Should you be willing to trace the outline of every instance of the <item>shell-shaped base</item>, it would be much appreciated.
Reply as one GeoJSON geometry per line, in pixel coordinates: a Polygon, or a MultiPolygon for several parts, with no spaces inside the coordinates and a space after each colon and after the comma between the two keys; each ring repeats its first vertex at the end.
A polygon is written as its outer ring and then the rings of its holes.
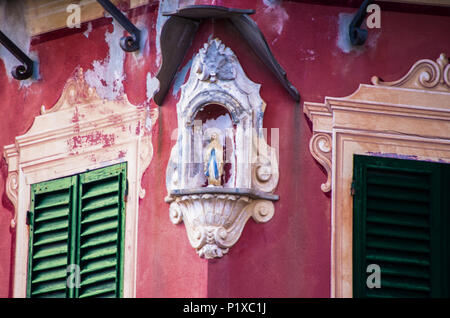
{"type": "Polygon", "coordinates": [[[248,219],[251,217],[258,223],[269,221],[273,217],[274,211],[274,206],[272,202],[268,200],[252,199],[248,196],[244,195],[212,194],[194,194],[177,197],[170,205],[170,216],[171,220],[174,224],[185,223],[186,229],[190,243],[200,256],[209,259],[222,257],[238,240],[248,219]]]}

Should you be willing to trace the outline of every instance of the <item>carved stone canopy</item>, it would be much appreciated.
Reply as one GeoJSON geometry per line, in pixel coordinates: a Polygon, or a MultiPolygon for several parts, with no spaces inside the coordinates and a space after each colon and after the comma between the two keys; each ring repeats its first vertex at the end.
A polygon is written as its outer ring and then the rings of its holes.
{"type": "Polygon", "coordinates": [[[266,222],[271,219],[274,213],[273,201],[279,199],[273,192],[278,182],[278,164],[275,150],[267,145],[262,132],[262,123],[265,105],[259,94],[260,85],[249,80],[245,74],[234,53],[218,39],[212,39],[206,43],[194,57],[189,78],[182,88],[180,100],[177,105],[178,123],[178,134],[177,141],[172,150],[166,173],[166,185],[168,193],[166,200],[170,205],[170,218],[175,225],[184,221],[190,242],[200,256],[207,258],[222,257],[238,240],[247,221],[251,217],[258,222],[266,222]],[[217,126],[219,122],[214,119],[203,124],[216,131],[220,139],[227,140],[226,149],[231,155],[228,163],[230,167],[228,180],[219,185],[204,186],[206,180],[203,168],[205,162],[194,158],[204,158],[204,141],[207,133],[202,131],[203,123],[197,119],[199,113],[212,107],[218,104],[231,117],[227,127],[217,126]]]}

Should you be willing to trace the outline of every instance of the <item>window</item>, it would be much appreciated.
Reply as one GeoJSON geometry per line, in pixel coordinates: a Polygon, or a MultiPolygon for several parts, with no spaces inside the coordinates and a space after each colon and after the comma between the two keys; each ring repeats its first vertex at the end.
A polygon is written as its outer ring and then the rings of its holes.
{"type": "Polygon", "coordinates": [[[126,172],[127,168],[126,162],[72,176],[31,185],[31,200],[29,216],[30,230],[27,297],[64,297],[73,298],[96,297],[121,297],[123,288],[123,263],[125,208],[125,199],[127,184],[126,172]],[[67,284],[78,282],[74,276],[79,273],[79,288],[69,288],[67,284]]]}
{"type": "Polygon", "coordinates": [[[372,85],[363,84],[350,96],[339,98],[327,96],[324,103],[304,102],[304,111],[313,124],[313,135],[310,141],[310,152],[326,171],[327,179],[321,186],[322,191],[331,193],[331,266],[330,270],[331,280],[330,293],[331,297],[351,297],[355,294],[353,290],[353,216],[354,210],[351,190],[354,168],[353,155],[368,155],[382,157],[395,156],[416,159],[420,161],[450,163],[450,147],[448,129],[450,122],[450,106],[448,102],[450,95],[450,82],[441,80],[448,77],[448,58],[442,53],[436,61],[425,59],[418,60],[411,68],[406,75],[397,81],[385,82],[376,76],[372,77],[372,85]]]}
{"type": "Polygon", "coordinates": [[[15,241],[13,297],[22,298],[27,297],[28,281],[28,267],[30,232],[27,222],[27,211],[31,211],[31,185],[46,181],[83,173],[115,164],[127,162],[127,186],[128,190],[124,216],[125,228],[121,229],[124,233],[124,247],[122,259],[124,265],[122,298],[136,297],[137,237],[139,206],[139,199],[145,198],[146,192],[142,185],[142,176],[150,164],[153,154],[151,130],[158,116],[157,108],[149,111],[129,103],[126,95],[117,100],[111,101],[100,98],[94,89],[88,86],[82,69],[78,68],[67,81],[57,102],[49,108],[42,107],[41,114],[34,118],[33,124],[26,133],[14,138],[14,143],[4,147],[4,156],[8,165],[8,176],[6,182],[6,194],[13,204],[15,212],[10,226],[15,232],[15,241]]]}
{"type": "Polygon", "coordinates": [[[355,297],[448,297],[450,282],[447,272],[449,267],[449,215],[450,165],[437,163],[354,155],[354,181],[353,248],[353,292],[355,297]],[[371,264],[379,265],[381,270],[381,288],[368,288],[366,282],[371,272],[367,273],[367,267],[371,264]]]}

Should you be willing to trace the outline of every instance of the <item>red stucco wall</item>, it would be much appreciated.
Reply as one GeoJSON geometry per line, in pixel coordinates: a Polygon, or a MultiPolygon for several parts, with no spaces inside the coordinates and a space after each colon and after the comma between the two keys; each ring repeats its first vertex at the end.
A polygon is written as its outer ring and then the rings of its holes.
{"type": "MultiPolygon", "coordinates": [[[[169,221],[168,206],[165,202],[165,171],[173,141],[169,137],[177,126],[175,105],[179,95],[168,94],[153,131],[154,156],[149,168],[144,175],[143,184],[148,194],[140,203],[138,241],[137,297],[330,297],[330,238],[331,234],[330,197],[321,192],[320,185],[326,178],[321,166],[313,160],[308,148],[312,129],[302,110],[303,101],[322,102],[325,96],[345,96],[354,92],[360,83],[369,83],[372,75],[379,75],[385,80],[394,80],[403,76],[414,62],[423,58],[436,59],[441,52],[450,53],[449,29],[450,17],[382,11],[381,30],[369,30],[369,39],[362,52],[345,53],[336,45],[339,29],[339,14],[355,12],[354,8],[316,5],[294,2],[283,2],[281,6],[269,7],[259,0],[198,2],[242,8],[255,8],[257,13],[252,16],[264,34],[275,56],[288,73],[288,77],[303,97],[301,103],[296,104],[275,78],[259,60],[231,26],[221,21],[209,22],[202,25],[182,66],[190,60],[211,34],[218,37],[235,52],[249,79],[262,84],[261,97],[268,103],[263,124],[267,128],[279,128],[280,144],[280,181],[276,192],[281,198],[275,205],[275,217],[267,224],[257,224],[250,219],[239,240],[222,259],[208,260],[199,258],[188,242],[184,225],[175,226],[169,221]]],[[[20,87],[20,83],[6,75],[9,71],[0,61],[0,149],[14,142],[14,137],[25,133],[39,113],[41,105],[52,106],[57,100],[65,82],[78,65],[89,71],[94,60],[103,60],[107,57],[109,48],[105,40],[105,31],[111,32],[113,27],[107,18],[95,25],[89,37],[83,36],[84,26],[79,33],[62,36],[58,32],[30,48],[38,54],[40,79],[27,87],[20,87]]],[[[143,21],[147,27],[149,36],[141,59],[132,54],[127,54],[124,65],[124,90],[132,104],[158,107],[146,97],[146,78],[148,72],[154,77],[158,68],[156,61],[156,25],[158,6],[150,6],[145,10],[138,10],[133,20],[143,21]]],[[[10,221],[14,214],[13,207],[5,194],[6,165],[3,159],[0,165],[0,297],[11,297],[14,253],[14,232],[10,228],[10,221]]]]}

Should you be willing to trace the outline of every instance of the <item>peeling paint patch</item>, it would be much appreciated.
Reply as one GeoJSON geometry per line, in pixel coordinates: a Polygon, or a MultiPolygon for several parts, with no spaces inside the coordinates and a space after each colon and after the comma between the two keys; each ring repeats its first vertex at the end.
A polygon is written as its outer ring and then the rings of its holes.
{"type": "Polygon", "coordinates": [[[361,54],[363,51],[364,46],[352,46],[349,35],[349,27],[355,15],[351,13],[340,13],[338,21],[338,29],[337,46],[345,53],[355,52],[361,54]]]}
{"type": "Polygon", "coordinates": [[[139,15],[137,22],[136,21],[136,26],[140,31],[140,45],[139,54],[135,54],[134,56],[137,56],[141,58],[145,55],[148,55],[149,53],[150,46],[146,46],[146,45],[148,38],[147,19],[147,15],[141,15],[140,17],[139,15]]]}
{"type": "Polygon", "coordinates": [[[150,101],[159,89],[159,81],[156,77],[152,77],[150,73],[147,73],[146,82],[146,92],[147,100],[150,101]]]}
{"type": "Polygon", "coordinates": [[[380,37],[381,33],[381,29],[379,29],[379,32],[372,32],[368,35],[368,39],[366,41],[367,46],[371,48],[375,48],[377,44],[378,38],[380,37]]]}
{"type": "Polygon", "coordinates": [[[176,97],[176,96],[178,93],[185,80],[186,76],[192,65],[193,59],[190,59],[186,64],[180,71],[176,73],[174,80],[172,95],[176,97]]]}
{"type": "Polygon", "coordinates": [[[87,28],[85,32],[83,32],[83,35],[87,38],[88,38],[90,33],[92,30],[93,29],[92,24],[90,21],[87,25],[87,28]]]}
{"type": "Polygon", "coordinates": [[[123,67],[124,69],[125,52],[120,47],[119,42],[124,33],[122,28],[113,19],[113,30],[111,33],[107,32],[105,34],[105,40],[109,47],[109,52],[107,57],[102,61],[97,60],[93,62],[93,69],[87,70],[85,73],[85,80],[90,86],[95,87],[98,94],[101,98],[112,100],[123,94],[124,89],[123,86],[123,81],[125,78],[123,67]]]}
{"type": "Polygon", "coordinates": [[[282,6],[282,1],[280,0],[263,0],[263,3],[267,6],[264,10],[264,14],[266,15],[270,15],[271,21],[272,22],[271,27],[278,35],[281,35],[282,31],[283,31],[285,22],[289,19],[289,16],[286,11],[282,6]]]}
{"type": "Polygon", "coordinates": [[[140,121],[139,121],[136,127],[135,135],[136,134],[138,137],[140,134],[141,129],[141,125],[140,121]]]}
{"type": "Polygon", "coordinates": [[[145,122],[145,128],[146,132],[149,132],[152,128],[152,121],[150,108],[151,107],[147,106],[147,116],[145,122]]]}
{"type": "Polygon", "coordinates": [[[97,159],[95,154],[90,154],[88,157],[89,160],[93,162],[97,162],[97,159]]]}
{"type": "Polygon", "coordinates": [[[134,63],[134,67],[140,68],[142,64],[145,57],[149,56],[150,52],[150,45],[148,45],[148,34],[149,32],[147,26],[147,15],[143,14],[138,16],[135,22],[136,27],[140,30],[139,50],[134,52],[129,53],[127,56],[133,58],[130,60],[134,63]]]}
{"type": "Polygon", "coordinates": [[[96,145],[100,145],[104,148],[108,147],[114,144],[115,140],[115,134],[104,134],[99,131],[95,131],[86,135],[78,135],[73,137],[67,141],[69,147],[71,151],[84,147],[94,146],[96,145]]]}
{"type": "Polygon", "coordinates": [[[310,49],[305,49],[307,50],[301,49],[301,56],[300,60],[308,61],[312,61],[316,59],[315,52],[314,50],[310,49]]]}
{"type": "Polygon", "coordinates": [[[79,119],[79,114],[78,107],[75,107],[74,115],[72,117],[71,122],[74,123],[75,123],[79,122],[80,118],[79,119]]]}
{"type": "MultiPolygon", "coordinates": [[[[377,44],[378,39],[381,34],[381,29],[371,29],[369,32],[368,37],[365,44],[360,46],[352,46],[349,35],[349,27],[355,15],[350,13],[340,13],[338,21],[338,29],[337,46],[345,53],[355,52],[358,56],[362,53],[368,48],[375,48],[377,44]]],[[[366,23],[362,23],[362,27],[365,27],[366,23]]]]}
{"type": "MultiPolygon", "coordinates": [[[[20,87],[27,87],[41,79],[41,77],[39,71],[40,65],[38,56],[36,52],[32,51],[28,53],[29,58],[34,62],[33,65],[33,75],[28,79],[20,81],[20,87]]],[[[16,65],[18,65],[17,62],[16,65]]]]}

